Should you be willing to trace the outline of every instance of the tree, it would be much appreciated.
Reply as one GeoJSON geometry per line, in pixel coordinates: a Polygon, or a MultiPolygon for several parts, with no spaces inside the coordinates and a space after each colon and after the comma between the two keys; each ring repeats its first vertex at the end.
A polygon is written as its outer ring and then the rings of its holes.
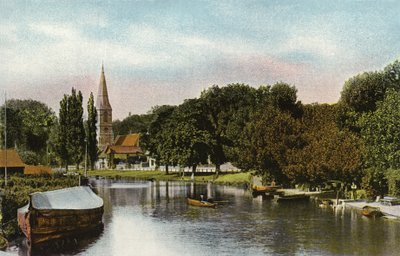
{"type": "Polygon", "coordinates": [[[56,150],[57,155],[59,158],[61,162],[62,165],[63,163],[68,171],[68,165],[70,161],[71,157],[70,156],[70,151],[68,150],[68,146],[70,123],[70,118],[68,106],[68,100],[69,96],[68,95],[64,95],[62,100],[60,102],[59,117],[58,130],[56,133],[55,145],[57,145],[56,150]]]}
{"type": "Polygon", "coordinates": [[[394,89],[389,89],[386,94],[383,102],[379,103],[375,112],[367,113],[360,119],[360,126],[362,127],[361,134],[366,146],[366,166],[385,170],[390,168],[395,169],[400,169],[400,111],[399,113],[400,105],[400,93],[395,91],[394,89]]]}
{"type": "Polygon", "coordinates": [[[393,89],[399,90],[400,88],[400,62],[399,60],[395,60],[394,62],[388,65],[384,68],[384,74],[387,81],[390,85],[390,88],[395,88],[393,89]]]}
{"type": "Polygon", "coordinates": [[[376,103],[383,100],[388,85],[382,72],[365,72],[347,80],[344,85],[343,89],[341,93],[341,101],[352,109],[357,112],[365,112],[374,111],[376,108],[376,103]]]}
{"type": "Polygon", "coordinates": [[[87,146],[88,160],[90,165],[90,169],[93,170],[94,169],[94,165],[98,158],[97,134],[97,111],[94,105],[94,102],[93,93],[91,93],[88,101],[87,106],[88,118],[86,128],[87,128],[86,133],[86,140],[87,146]]]}
{"type": "Polygon", "coordinates": [[[83,106],[82,108],[83,99],[82,94],[79,90],[77,94],[76,91],[73,87],[71,94],[68,99],[69,121],[70,128],[68,134],[68,149],[70,152],[71,157],[71,161],[76,164],[78,170],[79,168],[79,163],[83,160],[85,152],[85,131],[83,123],[83,106]]]}
{"type": "Polygon", "coordinates": [[[152,114],[146,114],[142,115],[131,115],[127,117],[121,121],[119,120],[113,121],[113,131],[114,135],[124,135],[132,133],[142,133],[142,134],[146,133],[149,126],[153,118],[152,114]]]}
{"type": "Polygon", "coordinates": [[[236,130],[238,126],[243,127],[248,120],[250,112],[254,109],[257,102],[257,90],[247,85],[239,84],[231,84],[221,88],[215,85],[202,92],[200,99],[203,103],[204,108],[203,110],[205,117],[208,121],[208,126],[206,127],[211,138],[209,146],[210,150],[210,159],[216,166],[216,176],[218,176],[221,165],[229,160],[229,154],[234,155],[236,145],[237,135],[240,130],[236,130]]]}
{"type": "Polygon", "coordinates": [[[171,117],[171,121],[166,130],[168,131],[170,138],[172,157],[171,155],[172,162],[177,163],[182,166],[188,166],[192,167],[192,172],[195,173],[198,164],[203,163],[207,163],[209,152],[210,136],[207,127],[210,125],[207,119],[204,115],[202,102],[197,99],[189,99],[175,109],[171,117]]]}
{"type": "Polygon", "coordinates": [[[361,178],[362,152],[362,144],[359,138],[347,130],[341,130],[337,127],[335,117],[337,109],[336,105],[321,104],[304,105],[304,112],[301,121],[301,133],[299,137],[299,146],[288,151],[287,156],[287,166],[284,167],[283,172],[292,180],[297,183],[310,183],[316,185],[328,180],[337,179],[347,182],[355,181],[360,182],[361,178]]]}
{"type": "Polygon", "coordinates": [[[300,103],[297,102],[297,90],[295,87],[283,82],[280,82],[273,85],[270,90],[270,102],[274,106],[278,108],[283,111],[288,111],[294,115],[298,115],[298,107],[300,103]]]}
{"type": "Polygon", "coordinates": [[[164,164],[166,167],[166,172],[168,175],[168,167],[172,162],[172,155],[173,145],[170,134],[174,131],[173,121],[171,119],[172,114],[177,107],[165,105],[163,106],[158,106],[153,108],[151,116],[154,118],[149,124],[148,131],[142,136],[142,147],[148,151],[150,155],[156,159],[157,165],[164,164]]]}
{"type": "Polygon", "coordinates": [[[48,145],[49,133],[56,122],[56,117],[53,111],[45,104],[41,102],[33,100],[26,100],[12,99],[7,101],[7,109],[9,113],[7,114],[8,127],[12,127],[12,129],[8,129],[8,141],[12,147],[16,146],[19,153],[24,162],[28,164],[32,164],[47,163],[48,155],[49,154],[48,145]]]}
{"type": "Polygon", "coordinates": [[[7,104],[7,109],[5,109],[5,106],[2,106],[0,110],[0,116],[1,114],[0,121],[1,119],[0,134],[1,143],[0,147],[4,148],[5,140],[5,135],[4,131],[5,127],[5,124],[7,125],[7,148],[12,148],[14,147],[22,144],[22,133],[23,121],[19,113],[19,110],[12,108],[10,108],[7,104]],[[6,123],[5,120],[5,116],[8,116],[7,117],[6,123]],[[5,111],[7,111],[6,115],[5,114],[5,111]]]}
{"type": "Polygon", "coordinates": [[[71,95],[64,95],[64,96],[60,103],[59,121],[58,144],[58,149],[57,151],[60,158],[67,168],[70,162],[75,163],[79,170],[79,164],[83,159],[84,154],[85,150],[85,131],[83,123],[83,109],[82,104],[83,98],[81,92],[76,93],[76,89],[72,88],[71,95]]]}
{"type": "Polygon", "coordinates": [[[256,170],[267,179],[274,179],[279,182],[284,183],[289,183],[288,177],[282,172],[286,165],[286,155],[288,151],[298,146],[299,122],[287,112],[283,112],[270,104],[267,104],[264,109],[261,109],[251,116],[251,121],[245,126],[240,142],[240,146],[242,151],[235,163],[241,168],[247,170],[256,170]]]}

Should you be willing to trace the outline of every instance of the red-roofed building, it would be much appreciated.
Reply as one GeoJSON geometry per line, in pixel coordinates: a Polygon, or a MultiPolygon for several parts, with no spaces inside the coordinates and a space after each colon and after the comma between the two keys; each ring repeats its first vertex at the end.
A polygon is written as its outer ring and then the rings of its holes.
{"type": "MultiPolygon", "coordinates": [[[[113,167],[120,162],[123,162],[126,167],[132,166],[130,165],[140,164],[147,161],[147,157],[144,154],[139,144],[140,140],[140,135],[136,133],[132,134],[124,135],[118,135],[115,139],[113,144],[106,146],[103,152],[107,157],[108,163],[113,163],[109,168],[113,167]]],[[[100,168],[104,168],[106,166],[100,166],[100,168]]]]}
{"type": "Polygon", "coordinates": [[[5,167],[7,167],[7,171],[10,173],[24,173],[25,165],[22,161],[20,157],[15,149],[9,149],[5,150],[0,150],[0,171],[3,172],[5,171],[5,167]]]}

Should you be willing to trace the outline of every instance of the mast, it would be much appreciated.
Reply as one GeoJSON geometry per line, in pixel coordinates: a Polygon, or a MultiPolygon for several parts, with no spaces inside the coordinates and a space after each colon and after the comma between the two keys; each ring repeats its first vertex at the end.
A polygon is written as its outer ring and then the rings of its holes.
{"type": "Polygon", "coordinates": [[[5,127],[4,129],[5,145],[4,144],[5,151],[5,186],[7,186],[7,98],[6,91],[4,92],[5,98],[5,115],[4,113],[5,119],[4,123],[5,127]]]}

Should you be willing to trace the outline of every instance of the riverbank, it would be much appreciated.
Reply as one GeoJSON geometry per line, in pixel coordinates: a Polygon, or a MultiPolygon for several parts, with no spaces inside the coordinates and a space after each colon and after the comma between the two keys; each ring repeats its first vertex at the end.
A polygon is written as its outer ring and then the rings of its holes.
{"type": "MultiPolygon", "coordinates": [[[[131,171],[109,170],[96,170],[94,171],[88,171],[88,176],[91,177],[118,178],[130,179],[137,180],[143,180],[166,181],[192,181],[191,174],[187,173],[183,177],[178,173],[173,173],[167,174],[161,171],[131,171]]],[[[195,182],[212,182],[217,184],[232,185],[248,185],[251,181],[252,172],[242,172],[238,173],[220,173],[217,179],[214,174],[202,173],[196,173],[193,180],[195,182]]]]}
{"type": "Polygon", "coordinates": [[[352,208],[360,210],[365,206],[378,207],[383,214],[383,215],[393,217],[400,218],[400,205],[392,205],[394,206],[384,205],[379,202],[374,202],[356,201],[352,201],[348,202],[345,202],[344,207],[352,208]]]}

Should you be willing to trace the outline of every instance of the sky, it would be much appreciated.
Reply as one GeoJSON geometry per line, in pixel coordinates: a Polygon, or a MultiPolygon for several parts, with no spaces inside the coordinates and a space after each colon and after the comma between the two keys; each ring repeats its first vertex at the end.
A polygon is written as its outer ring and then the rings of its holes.
{"type": "MultiPolygon", "coordinates": [[[[282,81],[295,86],[298,90],[298,99],[305,103],[334,103],[338,101],[344,82],[358,73],[379,70],[400,57],[400,1],[345,0],[291,1],[197,1],[191,0],[157,1],[26,1],[0,0],[0,89],[7,92],[7,98],[32,99],[42,101],[58,113],[59,103],[64,94],[69,94],[72,87],[83,92],[85,106],[90,92],[97,96],[102,62],[104,66],[113,118],[122,120],[130,114],[142,114],[150,111],[153,106],[167,104],[178,105],[185,99],[198,97],[202,91],[213,85],[224,86],[231,83],[244,83],[252,86],[269,85],[282,81]]],[[[4,102],[4,94],[0,99],[4,102]]]]}

